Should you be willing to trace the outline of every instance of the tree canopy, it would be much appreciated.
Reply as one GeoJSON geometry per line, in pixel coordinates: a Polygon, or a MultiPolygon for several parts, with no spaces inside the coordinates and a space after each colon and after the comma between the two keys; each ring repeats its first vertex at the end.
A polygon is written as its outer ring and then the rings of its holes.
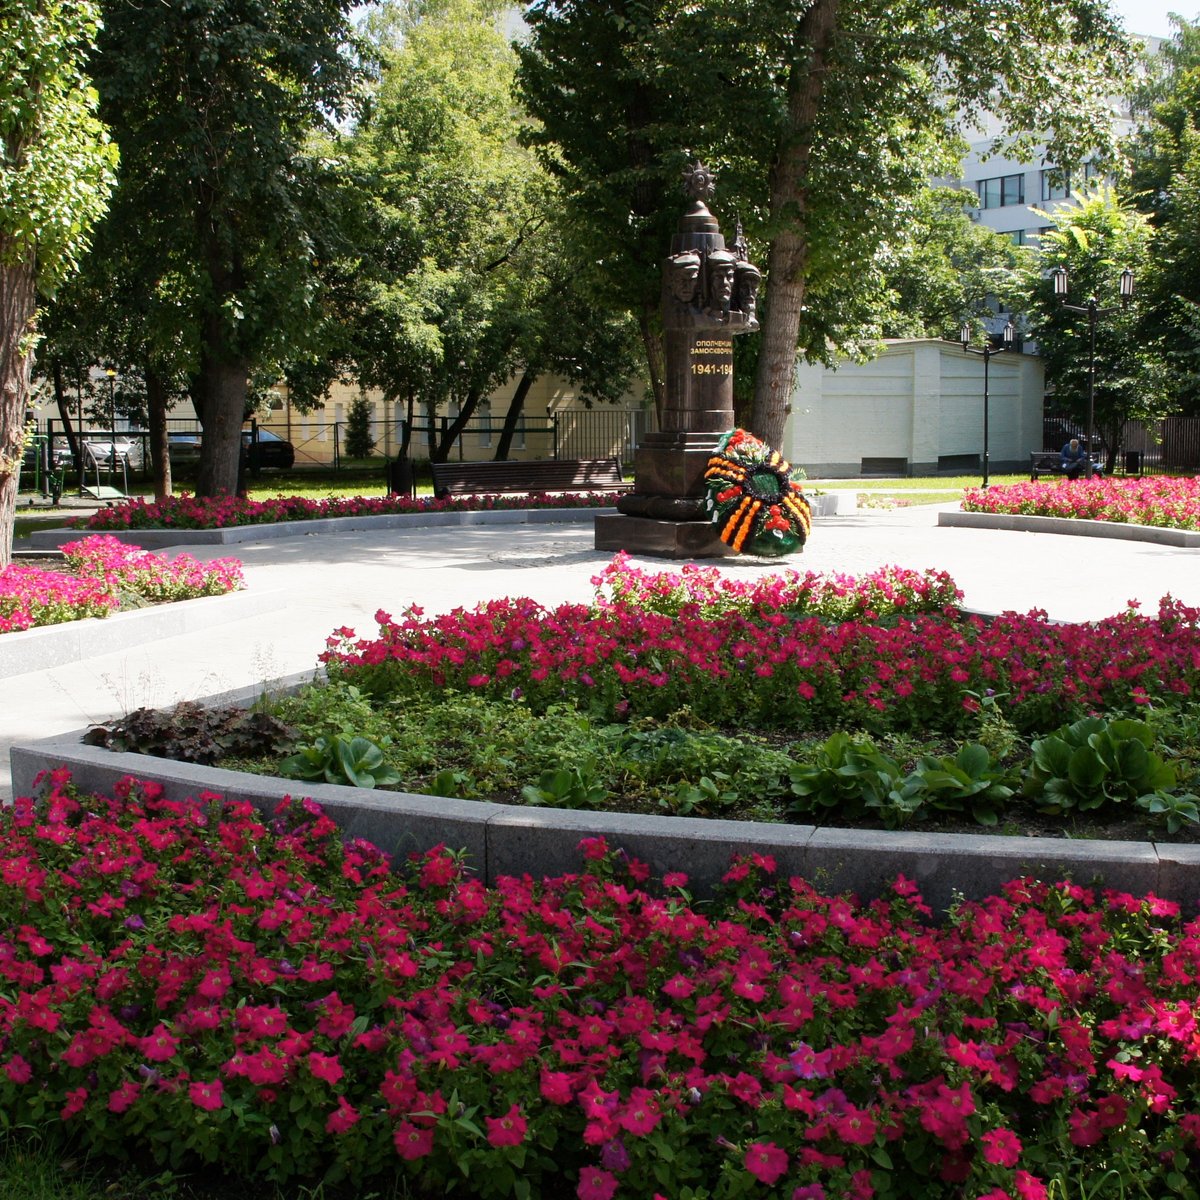
{"type": "Polygon", "coordinates": [[[1045,268],[1065,267],[1068,273],[1070,305],[1086,308],[1093,299],[1098,307],[1095,344],[1094,424],[1111,469],[1121,445],[1122,428],[1128,420],[1154,420],[1170,408],[1159,354],[1139,334],[1140,310],[1120,303],[1120,274],[1127,268],[1144,279],[1154,234],[1146,217],[1132,209],[1110,186],[1097,186],[1051,214],[1043,214],[1052,227],[1041,235],[1042,261],[1033,265],[1027,276],[1029,332],[1039,346],[1055,408],[1084,425],[1087,417],[1090,367],[1090,316],[1069,310],[1058,301],[1045,268]]]}
{"type": "Polygon", "coordinates": [[[144,366],[171,379],[183,374],[205,432],[197,491],[209,495],[235,491],[249,381],[256,372],[274,369],[302,345],[321,315],[320,258],[327,220],[336,209],[339,177],[336,160],[314,152],[310,140],[317,129],[336,134],[335,122],[350,111],[360,70],[348,19],[352,0],[205,0],[184,6],[139,0],[105,0],[104,24],[93,66],[103,114],[122,150],[122,166],[111,218],[103,237],[125,296],[140,298],[139,339],[117,339],[144,366]]]}
{"type": "Polygon", "coordinates": [[[86,0],[34,0],[0,5],[0,568],[10,560],[18,474],[21,462],[39,290],[46,294],[73,270],[106,203],[116,156],[96,115],[96,96],[85,73],[85,60],[97,26],[97,7],[86,0]]]}
{"type": "Polygon", "coordinates": [[[355,270],[358,303],[348,307],[347,354],[362,385],[381,389],[387,402],[405,404],[411,420],[418,404],[432,413],[449,411],[453,419],[431,453],[442,459],[485,396],[521,370],[531,377],[546,369],[560,369],[596,397],[621,389],[629,377],[628,356],[620,357],[622,314],[602,311],[588,296],[564,239],[555,184],[518,138],[524,121],[511,96],[516,60],[499,18],[498,6],[488,0],[440,0],[377,22],[381,75],[366,118],[356,130],[350,148],[364,235],[355,270]]]}
{"type": "Polygon", "coordinates": [[[1148,216],[1155,231],[1154,251],[1140,280],[1142,318],[1139,335],[1161,355],[1166,374],[1165,384],[1175,410],[1200,415],[1200,24],[1176,18],[1176,35],[1163,46],[1163,66],[1144,95],[1150,99],[1142,131],[1130,144],[1131,168],[1130,190],[1137,207],[1148,216]]]}
{"type": "Polygon", "coordinates": [[[727,229],[740,216],[751,244],[765,249],[766,276],[752,422],[756,433],[777,444],[788,412],[797,352],[819,359],[861,336],[861,307],[848,302],[848,287],[869,271],[879,245],[896,235],[909,210],[905,202],[923,189],[962,122],[991,109],[1016,132],[1007,145],[1015,154],[1045,140],[1050,160],[1069,166],[1112,141],[1108,95],[1127,50],[1103,0],[1031,0],[931,6],[917,0],[872,0],[854,5],[822,0],[537,0],[526,13],[533,37],[522,51],[521,94],[540,126],[529,134],[571,196],[574,217],[590,248],[641,320],[653,372],[653,279],[680,205],[671,192],[688,150],[722,175],[716,208],[727,229]]]}

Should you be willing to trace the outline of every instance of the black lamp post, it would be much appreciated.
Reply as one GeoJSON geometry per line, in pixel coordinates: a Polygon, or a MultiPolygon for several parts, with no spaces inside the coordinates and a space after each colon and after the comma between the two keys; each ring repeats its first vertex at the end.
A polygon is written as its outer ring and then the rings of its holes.
{"type": "Polygon", "coordinates": [[[109,368],[105,372],[108,380],[109,390],[110,444],[110,471],[115,473],[116,460],[115,437],[115,381],[117,374],[116,369],[109,368]]]}
{"type": "Polygon", "coordinates": [[[1131,269],[1125,268],[1120,277],[1120,306],[1100,307],[1095,295],[1089,298],[1085,305],[1073,305],[1066,302],[1069,284],[1068,273],[1065,267],[1060,266],[1051,272],[1055,296],[1066,311],[1087,315],[1089,324],[1089,357],[1086,468],[1086,477],[1091,478],[1093,474],[1093,451],[1096,329],[1098,319],[1112,314],[1127,308],[1134,294],[1134,275],[1131,269]]]}
{"type": "Polygon", "coordinates": [[[1011,320],[1006,324],[1002,332],[1000,345],[993,345],[990,333],[987,341],[981,348],[970,345],[973,331],[970,323],[964,321],[960,331],[960,340],[964,353],[982,355],[984,366],[983,418],[982,488],[987,489],[989,485],[989,421],[990,407],[989,384],[989,362],[993,355],[1012,350],[1015,336],[1015,328],[1011,320]]]}

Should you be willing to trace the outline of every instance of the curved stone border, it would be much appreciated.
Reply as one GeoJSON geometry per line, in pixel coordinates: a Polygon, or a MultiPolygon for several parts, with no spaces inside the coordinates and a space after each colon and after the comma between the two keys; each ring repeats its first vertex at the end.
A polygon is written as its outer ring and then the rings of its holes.
{"type": "Polygon", "coordinates": [[[287,599],[282,589],[252,589],[216,596],[171,602],[114,614],[105,618],[89,618],[0,635],[0,679],[31,673],[129,649],[150,642],[225,625],[282,607],[287,599]]]}
{"type": "MultiPolygon", "coordinates": [[[[728,867],[732,853],[773,854],[784,877],[798,874],[826,893],[854,892],[864,899],[878,897],[898,874],[915,880],[935,913],[945,911],[959,895],[976,900],[995,893],[1009,880],[1026,874],[1049,880],[1070,877],[1085,885],[1096,883],[1140,896],[1152,893],[1180,902],[1189,917],[1200,903],[1200,846],[909,832],[888,832],[504,806],[496,804],[283,780],[86,747],[76,734],[11,748],[13,796],[31,794],[37,773],[65,765],[83,791],[105,793],[127,774],[162,785],[169,799],[182,799],[205,790],[250,803],[269,814],[284,796],[311,796],[349,837],[364,838],[396,857],[443,844],[466,851],[470,862],[489,885],[504,875],[548,876],[580,870],[578,843],[582,837],[599,835],[647,863],[656,875],[672,870],[686,871],[697,895],[709,895],[728,867]]],[[[246,701],[260,693],[254,688],[243,693],[246,701]]]]}
{"type": "Polygon", "coordinates": [[[1179,548],[1200,549],[1200,531],[1196,531],[1095,520],[1010,514],[945,511],[938,514],[938,527],[976,528],[1092,537],[1145,542],[1179,548]]]}
{"type": "MultiPolygon", "coordinates": [[[[143,529],[110,531],[61,528],[31,532],[28,544],[35,550],[52,550],[92,533],[109,535],[125,543],[152,549],[185,545],[233,545],[246,542],[345,532],[499,525],[586,523],[598,516],[617,516],[616,507],[593,508],[497,509],[488,510],[371,515],[301,520],[213,529],[143,529]]],[[[812,497],[814,519],[838,514],[839,496],[827,493],[812,497]]]]}
{"type": "Polygon", "coordinates": [[[53,549],[91,533],[107,535],[149,549],[183,545],[232,545],[246,542],[345,532],[497,525],[572,523],[590,522],[598,514],[616,514],[616,508],[548,508],[544,509],[502,509],[351,516],[236,526],[218,529],[142,529],[107,531],[102,530],[58,529],[31,532],[30,545],[35,549],[53,549]]]}

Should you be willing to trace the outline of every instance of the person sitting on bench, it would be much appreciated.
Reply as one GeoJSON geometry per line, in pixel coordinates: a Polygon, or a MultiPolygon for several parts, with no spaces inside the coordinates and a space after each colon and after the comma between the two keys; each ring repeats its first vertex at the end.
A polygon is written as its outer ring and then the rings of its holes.
{"type": "Polygon", "coordinates": [[[1082,473],[1087,472],[1088,462],[1088,453],[1082,448],[1079,438],[1073,438],[1064,445],[1061,452],[1061,466],[1069,480],[1077,480],[1082,473]]]}

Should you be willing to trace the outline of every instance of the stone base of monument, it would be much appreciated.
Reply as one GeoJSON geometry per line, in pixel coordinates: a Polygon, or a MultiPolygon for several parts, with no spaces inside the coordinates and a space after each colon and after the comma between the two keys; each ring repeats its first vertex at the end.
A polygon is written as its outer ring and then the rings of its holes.
{"type": "Polygon", "coordinates": [[[616,551],[675,559],[713,558],[733,555],[734,551],[721,540],[715,527],[708,521],[674,521],[622,515],[598,515],[595,519],[595,548],[599,550],[616,551]]]}

